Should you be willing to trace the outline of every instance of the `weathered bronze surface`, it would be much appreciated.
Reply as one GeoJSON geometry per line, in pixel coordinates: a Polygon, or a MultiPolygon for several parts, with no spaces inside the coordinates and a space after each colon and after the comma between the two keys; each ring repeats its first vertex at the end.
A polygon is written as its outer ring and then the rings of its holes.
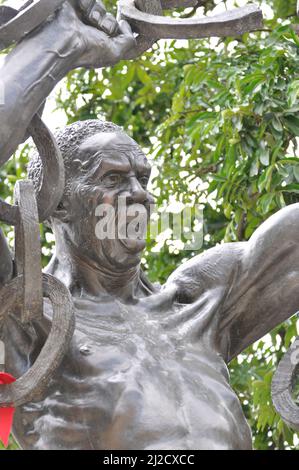
{"type": "Polygon", "coordinates": [[[299,406],[294,402],[293,391],[298,377],[299,367],[299,340],[297,339],[290,348],[281,361],[274,377],[272,385],[272,397],[275,408],[289,426],[294,429],[299,430],[299,406]]]}
{"type": "Polygon", "coordinates": [[[32,0],[27,2],[24,8],[15,16],[12,8],[0,7],[0,15],[2,12],[2,18],[6,20],[0,27],[0,50],[9,46],[15,42],[19,41],[46,20],[50,15],[54,13],[57,8],[60,7],[65,0],[32,0]]]}
{"type": "MultiPolygon", "coordinates": [[[[198,38],[216,36],[233,36],[243,34],[248,31],[253,31],[262,28],[263,20],[261,11],[256,6],[251,5],[211,17],[203,18],[181,19],[176,19],[169,17],[164,17],[140,11],[135,5],[135,0],[119,0],[121,17],[129,21],[134,30],[146,37],[171,39],[194,38],[198,38]]],[[[159,0],[156,1],[159,5],[159,0]]]]}
{"type": "MultiPolygon", "coordinates": [[[[17,183],[14,207],[1,202],[0,220],[15,226],[16,238],[15,255],[11,255],[4,238],[0,232],[0,281],[0,334],[6,345],[6,370],[19,378],[13,385],[0,387],[0,406],[17,405],[14,431],[17,441],[25,449],[251,449],[251,433],[236,395],[230,386],[227,363],[248,346],[298,311],[299,251],[298,237],[299,205],[290,206],[276,214],[260,227],[248,242],[227,244],[213,248],[185,263],[174,272],[164,286],[152,285],[140,269],[140,258],[145,244],[143,240],[114,238],[101,240],[96,236],[97,208],[102,202],[118,209],[120,196],[125,202],[119,215],[124,216],[138,204],[148,211],[152,200],[147,188],[151,168],[140,147],[117,126],[99,121],[76,122],[53,137],[37,115],[51,90],[69,71],[79,66],[98,67],[113,65],[123,58],[138,56],[161,36],[161,17],[146,17],[144,36],[135,37],[125,20],[118,23],[103,11],[103,3],[90,0],[64,2],[54,15],[23,39],[7,57],[1,73],[6,98],[0,109],[0,148],[2,165],[30,132],[36,142],[38,153],[32,159],[29,170],[36,192],[29,181],[17,183]],[[38,222],[48,219],[56,238],[56,250],[45,274],[41,274],[38,222]],[[156,26],[150,31],[146,30],[147,20],[156,26]],[[76,318],[75,332],[73,312],[76,318]]],[[[278,371],[273,388],[273,399],[285,420],[294,426],[298,426],[298,411],[290,394],[297,369],[288,355],[278,371]]],[[[136,7],[151,15],[159,15],[169,5],[176,8],[178,1],[136,0],[136,7]]],[[[217,20],[217,31],[221,36],[240,23],[237,12],[230,25],[217,20]]],[[[2,25],[14,25],[15,12],[7,9],[2,25]]],[[[206,35],[214,34],[209,22],[200,22],[206,35]]],[[[131,21],[137,32],[139,19],[131,21]]],[[[248,29],[255,29],[256,23],[248,22],[248,29]]],[[[189,37],[184,28],[177,34],[189,37]]],[[[167,27],[174,31],[172,20],[167,27]]]]}

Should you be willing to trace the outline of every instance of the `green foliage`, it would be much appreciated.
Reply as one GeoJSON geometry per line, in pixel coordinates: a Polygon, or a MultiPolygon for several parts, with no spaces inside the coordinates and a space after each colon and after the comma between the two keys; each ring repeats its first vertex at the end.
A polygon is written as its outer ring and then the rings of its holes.
{"type": "MultiPolygon", "coordinates": [[[[70,123],[79,119],[103,118],[121,125],[148,153],[154,165],[154,174],[151,184],[159,208],[172,199],[187,205],[198,203],[204,206],[204,250],[220,242],[247,240],[258,226],[272,214],[286,205],[299,200],[299,161],[298,157],[299,117],[299,39],[289,23],[298,23],[295,14],[296,1],[274,0],[260,3],[273,8],[273,17],[266,22],[265,31],[234,38],[178,42],[162,40],[141,58],[133,62],[123,62],[112,68],[99,71],[76,70],[70,73],[57,98],[57,106],[65,112],[70,123]]],[[[297,333],[295,320],[291,320],[276,329],[231,363],[231,381],[240,398],[244,411],[252,429],[255,449],[272,449],[295,448],[294,434],[281,420],[273,408],[270,395],[270,383],[278,362],[297,333]]],[[[143,264],[151,279],[163,283],[176,266],[196,253],[178,249],[170,238],[161,246],[150,240],[143,264]]],[[[8,197],[16,179],[23,176],[27,148],[0,173],[0,190],[2,197],[8,197]]],[[[51,247],[44,232],[45,263],[51,247]]],[[[208,11],[218,2],[210,1],[205,3],[208,11]]],[[[115,1],[111,0],[106,4],[115,8],[115,1]]]]}
{"type": "Polygon", "coordinates": [[[276,17],[281,18],[287,18],[293,15],[296,7],[296,0],[287,1],[279,0],[274,0],[273,3],[274,10],[276,14],[276,17]]]}
{"type": "Polygon", "coordinates": [[[0,443],[0,451],[2,450],[18,450],[19,448],[19,447],[14,441],[12,437],[11,436],[9,443],[9,445],[7,449],[5,449],[2,443],[0,443]]]}

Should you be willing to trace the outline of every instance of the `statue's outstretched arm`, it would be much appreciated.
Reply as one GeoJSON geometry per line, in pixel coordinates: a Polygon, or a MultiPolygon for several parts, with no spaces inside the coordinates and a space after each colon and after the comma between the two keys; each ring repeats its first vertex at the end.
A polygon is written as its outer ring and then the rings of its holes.
{"type": "Polygon", "coordinates": [[[230,297],[227,301],[222,313],[221,330],[228,332],[230,339],[230,344],[228,352],[229,360],[255,341],[259,339],[281,323],[299,311],[299,204],[293,204],[279,211],[260,226],[248,242],[244,244],[244,251],[240,258],[236,275],[235,286],[230,297]]]}
{"type": "Polygon", "coordinates": [[[294,204],[279,211],[260,226],[248,242],[230,243],[220,245],[186,262],[171,275],[163,292],[172,291],[180,302],[194,305],[194,316],[198,315],[199,322],[194,320],[194,326],[203,325],[208,321],[213,322],[215,331],[215,345],[228,361],[297,312],[299,307],[299,204],[294,204]]]}
{"type": "Polygon", "coordinates": [[[111,37],[102,30],[103,26],[115,32],[116,28],[115,21],[110,15],[107,26],[103,25],[101,2],[95,2],[91,0],[72,0],[64,3],[60,10],[52,18],[36,31],[21,41],[7,57],[3,66],[0,71],[1,89],[4,100],[0,107],[0,166],[7,161],[22,140],[33,117],[55,86],[68,72],[77,67],[82,66],[95,68],[112,65],[118,62],[129,49],[135,47],[135,40],[129,26],[126,22],[122,22],[118,27],[117,35],[111,37]],[[82,17],[85,8],[84,23],[82,17]],[[94,5],[90,11],[90,4],[94,5]]]}

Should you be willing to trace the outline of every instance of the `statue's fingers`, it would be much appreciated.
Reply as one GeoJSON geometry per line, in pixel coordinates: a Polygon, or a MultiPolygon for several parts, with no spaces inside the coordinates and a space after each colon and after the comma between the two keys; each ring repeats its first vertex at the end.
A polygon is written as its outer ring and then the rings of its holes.
{"type": "Polygon", "coordinates": [[[85,19],[89,24],[104,32],[110,36],[116,35],[118,32],[118,24],[115,18],[109,13],[107,13],[102,1],[90,0],[79,0],[79,5],[85,19]]]}
{"type": "Polygon", "coordinates": [[[98,0],[78,0],[78,4],[81,11],[87,19],[88,18],[89,18],[92,11],[96,9],[103,16],[105,15],[106,11],[102,1],[98,0]]]}
{"type": "Polygon", "coordinates": [[[126,36],[129,36],[134,37],[134,34],[130,25],[126,20],[120,20],[118,24],[119,25],[119,29],[120,33],[126,36]]]}
{"type": "Polygon", "coordinates": [[[100,18],[98,22],[98,28],[100,29],[110,36],[112,36],[116,35],[119,31],[119,27],[118,23],[114,17],[109,13],[107,13],[104,17],[100,18]]]}
{"type": "Polygon", "coordinates": [[[130,29],[130,33],[127,27],[126,30],[122,29],[123,32],[117,36],[110,39],[113,41],[113,48],[117,61],[122,60],[129,51],[133,52],[136,48],[136,40],[131,30],[130,29]]]}
{"type": "Polygon", "coordinates": [[[123,20],[122,20],[118,23],[119,27],[120,35],[116,38],[114,40],[119,43],[119,47],[121,50],[121,58],[123,58],[123,54],[129,52],[127,51],[131,51],[135,50],[137,44],[135,36],[132,30],[130,25],[127,21],[123,20]]]}
{"type": "Polygon", "coordinates": [[[100,20],[104,18],[106,14],[106,10],[101,1],[94,1],[93,4],[92,9],[91,7],[88,13],[88,18],[91,24],[97,27],[100,20]]]}

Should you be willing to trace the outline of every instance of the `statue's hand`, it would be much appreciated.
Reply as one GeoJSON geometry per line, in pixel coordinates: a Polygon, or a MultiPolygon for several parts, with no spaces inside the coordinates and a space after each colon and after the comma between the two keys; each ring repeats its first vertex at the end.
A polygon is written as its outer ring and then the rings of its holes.
{"type": "Polygon", "coordinates": [[[101,1],[89,0],[69,0],[62,8],[60,15],[60,20],[72,27],[75,36],[81,43],[82,53],[78,63],[74,66],[81,66],[91,68],[96,68],[113,65],[119,62],[130,50],[135,48],[135,39],[131,29],[128,23],[124,21],[118,22],[111,14],[107,13],[101,1]]]}

